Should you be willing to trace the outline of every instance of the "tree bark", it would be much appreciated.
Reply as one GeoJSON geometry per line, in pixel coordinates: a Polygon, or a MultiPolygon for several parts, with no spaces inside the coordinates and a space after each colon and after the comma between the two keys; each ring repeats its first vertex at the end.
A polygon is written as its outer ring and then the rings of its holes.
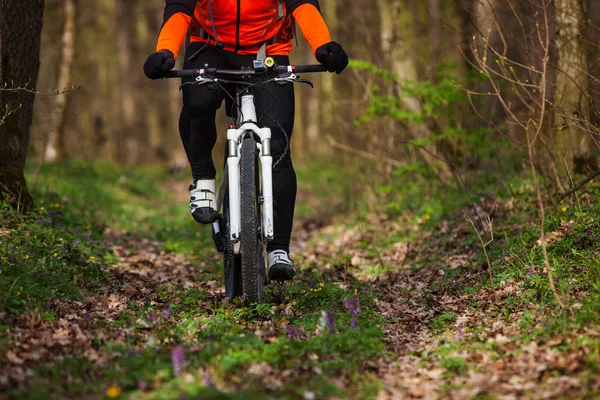
{"type": "Polygon", "coordinates": [[[15,199],[13,205],[22,211],[27,211],[33,206],[33,200],[27,189],[24,173],[29,137],[29,130],[32,121],[34,94],[29,91],[16,88],[34,88],[37,82],[44,4],[44,0],[0,0],[0,84],[3,89],[0,93],[0,195],[15,199]]]}
{"type": "Polygon", "coordinates": [[[430,66],[430,71],[428,71],[430,77],[434,82],[436,79],[436,74],[438,65],[441,61],[441,53],[442,31],[441,27],[442,21],[442,16],[440,0],[428,0],[427,5],[427,12],[429,21],[428,28],[428,34],[429,46],[431,51],[430,66]]]}
{"type": "MultiPolygon", "coordinates": [[[[62,56],[59,73],[57,89],[61,91],[68,89],[71,85],[71,79],[73,72],[75,62],[76,44],[76,23],[77,7],[76,0],[64,0],[64,9],[65,21],[62,38],[62,56]]],[[[52,162],[64,156],[64,124],[67,100],[67,94],[56,96],[55,108],[52,112],[48,127],[48,137],[44,152],[44,161],[52,162]]]]}
{"type": "Polygon", "coordinates": [[[136,119],[135,90],[133,83],[133,74],[131,58],[132,46],[132,31],[129,19],[131,10],[131,5],[122,1],[116,1],[116,19],[118,23],[116,28],[117,42],[116,50],[118,51],[117,57],[119,76],[119,95],[121,119],[121,125],[114,132],[117,159],[119,163],[124,164],[135,165],[139,156],[139,144],[135,136],[134,131],[136,119]]]}
{"type": "Polygon", "coordinates": [[[556,95],[555,99],[556,111],[555,123],[557,128],[556,137],[556,147],[559,166],[565,165],[568,169],[567,173],[571,171],[584,174],[598,169],[597,146],[590,134],[588,124],[590,120],[591,105],[589,96],[588,53],[586,45],[586,18],[581,0],[555,0],[557,30],[556,43],[559,58],[556,82],[556,95]]]}
{"type": "MultiPolygon", "coordinates": [[[[398,3],[381,0],[378,2],[382,29],[381,33],[382,47],[385,51],[386,57],[385,66],[397,75],[396,88],[405,80],[415,81],[419,79],[418,58],[411,58],[406,55],[416,53],[416,38],[410,34],[417,29],[413,22],[415,15],[415,8],[411,9],[402,6],[398,3]]],[[[417,146],[415,150],[423,162],[437,174],[442,182],[447,183],[452,177],[452,172],[448,164],[440,161],[440,159],[445,159],[444,155],[439,156],[440,152],[435,143],[431,143],[424,147],[417,146]]],[[[428,137],[431,133],[426,124],[414,124],[408,133],[410,139],[422,139],[428,137]]],[[[396,93],[401,100],[401,104],[403,108],[412,112],[418,111],[421,106],[415,98],[403,98],[396,93]]]]}

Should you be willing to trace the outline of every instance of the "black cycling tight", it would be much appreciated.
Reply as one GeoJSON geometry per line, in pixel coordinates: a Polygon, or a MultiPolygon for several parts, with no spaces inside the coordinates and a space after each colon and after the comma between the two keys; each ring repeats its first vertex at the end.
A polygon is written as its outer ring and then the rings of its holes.
{"type": "MultiPolygon", "coordinates": [[[[274,164],[279,161],[273,172],[274,218],[274,240],[268,244],[268,250],[289,250],[297,186],[296,176],[293,166],[289,146],[294,123],[294,89],[291,83],[282,85],[275,83],[269,83],[254,90],[255,102],[259,126],[271,127],[272,135],[271,149],[274,164]]],[[[225,100],[227,111],[236,105],[222,88],[205,85],[187,85],[183,87],[183,104],[179,124],[180,135],[191,167],[193,179],[215,179],[216,171],[212,157],[212,150],[216,142],[217,134],[215,119],[217,110],[225,100]]],[[[187,59],[203,47],[202,43],[192,43],[187,49],[184,69],[200,69],[207,63],[210,67],[234,69],[251,66],[254,56],[239,55],[223,51],[211,46],[205,48],[191,60],[187,59]]],[[[274,56],[275,61],[280,64],[289,64],[289,58],[285,56],[274,56]]],[[[232,96],[235,85],[224,85],[232,96]]],[[[193,81],[190,77],[182,82],[193,81]]]]}

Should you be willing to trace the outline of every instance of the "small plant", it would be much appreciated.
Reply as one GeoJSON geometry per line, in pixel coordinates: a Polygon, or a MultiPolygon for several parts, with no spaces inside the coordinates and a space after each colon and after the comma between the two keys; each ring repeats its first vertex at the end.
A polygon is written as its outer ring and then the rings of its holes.
{"type": "Polygon", "coordinates": [[[456,319],[456,314],[450,311],[446,311],[439,315],[433,318],[430,323],[430,328],[435,332],[439,332],[443,331],[446,327],[456,319]]]}
{"type": "Polygon", "coordinates": [[[458,357],[451,357],[443,359],[440,363],[440,366],[444,368],[449,372],[454,374],[461,375],[465,373],[468,367],[468,362],[462,357],[456,356],[458,357]]]}
{"type": "Polygon", "coordinates": [[[355,295],[351,298],[344,298],[344,305],[346,309],[352,318],[351,325],[354,330],[358,329],[358,315],[360,312],[360,306],[359,299],[358,295],[355,295]]]}

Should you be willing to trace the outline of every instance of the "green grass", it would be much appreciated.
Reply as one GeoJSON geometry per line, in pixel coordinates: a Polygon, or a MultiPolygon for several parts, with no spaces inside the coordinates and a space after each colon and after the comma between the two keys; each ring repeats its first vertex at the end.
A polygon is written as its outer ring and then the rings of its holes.
{"type": "MultiPolygon", "coordinates": [[[[136,235],[163,242],[166,250],[191,254],[201,249],[211,248],[210,229],[194,222],[189,213],[186,203],[175,200],[176,193],[167,193],[161,189],[160,181],[181,180],[181,177],[168,174],[159,169],[143,168],[132,170],[126,170],[109,164],[69,162],[39,166],[36,170],[28,169],[29,187],[39,207],[58,202],[64,205],[62,220],[68,226],[76,226],[84,223],[99,232],[109,227],[113,230],[120,230],[136,235]]],[[[187,195],[187,186],[182,189],[187,195]]]]}
{"type": "Polygon", "coordinates": [[[98,233],[87,226],[79,224],[75,226],[64,225],[61,220],[62,204],[49,202],[48,207],[26,216],[21,215],[13,211],[5,204],[0,206],[0,215],[2,219],[0,226],[0,300],[0,310],[9,313],[19,313],[27,308],[44,308],[45,304],[57,298],[77,299],[81,297],[80,287],[72,282],[77,279],[82,285],[106,283],[105,275],[100,266],[102,259],[110,260],[110,253],[103,246],[102,239],[98,233]]]}
{"type": "MultiPolygon", "coordinates": [[[[383,352],[383,321],[376,311],[374,296],[366,285],[355,282],[349,287],[320,281],[320,274],[310,276],[316,283],[290,285],[280,308],[274,288],[267,288],[266,297],[274,302],[243,307],[239,304],[215,303],[204,290],[177,284],[168,286],[156,285],[151,301],[130,301],[114,323],[91,321],[111,329],[127,329],[132,333],[124,343],[94,337],[93,348],[109,357],[105,364],[97,364],[77,355],[63,358],[54,365],[45,365],[35,369],[25,388],[11,390],[9,396],[16,398],[74,398],[103,396],[111,386],[118,387],[122,398],[142,395],[148,398],[295,398],[302,399],[308,390],[318,398],[337,397],[370,398],[381,386],[374,378],[361,373],[360,363],[383,352]],[[280,378],[281,384],[265,390],[262,375],[247,372],[257,367],[269,369],[275,377],[287,371],[297,371],[280,378]],[[182,374],[175,375],[171,352],[178,345],[184,346],[186,363],[182,374]],[[200,370],[209,371],[211,379],[227,389],[227,393],[205,386],[200,370]],[[355,320],[344,305],[344,300],[356,297],[361,308],[355,320]],[[349,377],[350,386],[342,389],[330,380],[342,373],[349,377]],[[334,321],[332,334],[328,326],[327,312],[334,321]]],[[[86,291],[109,288],[120,283],[106,274],[116,257],[105,243],[104,233],[122,231],[133,237],[141,237],[164,242],[163,250],[184,253],[201,259],[215,252],[211,239],[189,216],[186,205],[174,201],[172,194],[161,192],[160,181],[173,178],[153,169],[127,171],[110,165],[69,162],[28,169],[28,181],[38,209],[25,217],[16,213],[5,202],[0,208],[0,256],[4,262],[0,276],[1,310],[10,315],[29,311],[44,315],[49,321],[56,317],[46,304],[65,299],[84,300],[86,291]]],[[[200,279],[221,279],[220,266],[210,264],[201,271],[200,279]]],[[[3,349],[12,344],[2,341],[3,349]]]]}
{"type": "MultiPolygon", "coordinates": [[[[82,358],[67,358],[56,365],[37,368],[30,382],[31,390],[10,392],[16,398],[35,398],[51,392],[55,398],[88,396],[94,393],[102,393],[111,385],[118,386],[125,397],[135,396],[139,386],[153,388],[148,398],[166,398],[184,396],[203,398],[303,398],[304,391],[312,391],[319,398],[335,395],[345,397],[351,394],[330,383],[330,379],[342,372],[354,376],[360,376],[360,362],[377,356],[383,349],[383,336],[380,327],[369,318],[375,312],[372,299],[365,294],[360,295],[364,300],[356,329],[352,328],[347,311],[338,304],[331,304],[326,289],[315,293],[309,301],[335,310],[335,332],[330,333],[326,327],[317,328],[318,321],[303,320],[296,324],[276,306],[268,304],[239,308],[233,305],[214,309],[197,303],[183,304],[173,307],[169,318],[160,317],[161,309],[150,303],[131,303],[116,325],[149,331],[145,342],[131,342],[127,345],[106,343],[98,350],[110,349],[111,361],[103,366],[93,364],[82,358]],[[305,372],[289,379],[278,378],[284,383],[270,392],[260,388],[264,377],[248,373],[254,366],[276,375],[290,370],[307,371],[311,378],[307,382],[305,372]],[[185,366],[183,372],[195,376],[194,382],[189,382],[174,373],[171,350],[181,343],[185,348],[185,366]],[[206,388],[202,382],[203,375],[198,376],[198,369],[210,372],[211,379],[226,387],[228,382],[235,382],[227,394],[206,388]],[[150,322],[149,313],[159,316],[154,324],[150,322]],[[264,326],[264,331],[256,332],[257,326],[264,326]]],[[[375,381],[364,378],[357,379],[352,389],[363,398],[378,387],[375,381]]],[[[203,294],[187,293],[194,298],[201,298],[203,294]]],[[[337,292],[341,297],[337,301],[343,303],[343,292],[337,292]]]]}
{"type": "MultiPolygon", "coordinates": [[[[351,212],[340,224],[355,228],[360,223],[361,238],[351,245],[374,261],[366,265],[370,278],[395,269],[393,265],[381,265],[377,259],[399,242],[409,242],[431,233],[409,261],[414,273],[431,270],[435,273],[426,287],[398,293],[403,297],[415,296],[415,305],[433,311],[425,322],[435,345],[416,354],[425,366],[442,368],[445,372],[441,393],[452,393],[461,387],[457,381],[479,366],[469,358],[484,351],[493,361],[518,354],[518,346],[512,353],[488,338],[487,325],[480,321],[460,328],[459,339],[449,339],[462,314],[454,309],[440,309],[436,302],[443,296],[461,299],[473,315],[487,302],[477,297],[482,290],[503,293],[485,318],[519,328],[519,334],[510,338],[511,343],[545,342],[564,337],[554,348],[566,354],[585,348],[588,382],[597,378],[600,346],[597,336],[585,334],[583,328],[600,326],[600,201],[600,187],[591,184],[579,196],[560,203],[548,202],[546,233],[562,232],[547,248],[557,289],[568,310],[560,310],[550,290],[541,250],[535,243],[540,231],[531,180],[517,176],[501,183],[487,176],[468,181],[471,199],[487,207],[486,202],[498,202],[494,226],[495,240],[488,246],[493,278],[488,280],[487,265],[477,237],[460,213],[471,202],[459,184],[445,186],[419,178],[407,179],[411,174],[394,176],[380,191],[377,210],[388,215],[386,224],[373,223],[369,200],[356,190],[358,183],[338,169],[318,162],[298,169],[299,184],[310,188],[311,200],[297,205],[297,218],[318,219],[351,212]],[[443,263],[446,256],[457,253],[473,255],[465,266],[454,269],[443,263]],[[388,229],[387,222],[400,228],[388,229]]],[[[376,308],[376,296],[370,284],[350,278],[345,286],[325,275],[319,263],[343,264],[351,262],[351,254],[329,254],[302,271],[302,282],[289,286],[282,300],[273,286],[266,289],[267,304],[247,306],[217,302],[207,291],[182,285],[156,286],[157,303],[132,300],[110,328],[132,330],[126,344],[95,339],[94,345],[111,356],[107,364],[98,365],[76,356],[36,369],[26,389],[9,393],[17,398],[53,398],[102,396],[110,385],[118,386],[124,398],[142,395],[148,398],[303,398],[305,391],[313,392],[316,398],[374,398],[382,384],[360,370],[363,362],[383,355],[385,322],[376,308]],[[174,373],[170,351],[183,344],[187,363],[181,376],[174,373]],[[206,371],[219,387],[228,387],[227,394],[203,384],[206,371]],[[279,378],[281,384],[264,387],[265,377],[254,369],[279,378]],[[356,297],[361,309],[355,319],[346,307],[356,297]],[[342,389],[331,381],[340,375],[346,376],[351,386],[342,389]],[[169,306],[170,318],[163,314],[169,306]]],[[[115,259],[102,234],[108,229],[164,242],[163,249],[204,259],[215,251],[207,230],[200,229],[189,216],[186,205],[174,200],[172,194],[161,192],[160,181],[174,178],[154,169],[128,171],[101,164],[65,163],[28,170],[29,181],[38,209],[26,217],[11,211],[6,202],[0,206],[0,311],[11,315],[33,310],[49,321],[56,317],[49,305],[56,299],[81,299],[86,290],[114,285],[106,277],[106,269],[115,259]]],[[[201,271],[201,279],[220,281],[220,266],[211,264],[201,271]]],[[[314,239],[316,243],[336,240],[336,233],[314,239]]],[[[7,321],[0,321],[0,331],[7,328],[7,321]]],[[[0,338],[1,348],[11,345],[0,338]]]]}
{"type": "Polygon", "coordinates": [[[449,325],[455,321],[456,317],[456,313],[450,311],[446,311],[439,315],[433,318],[429,324],[432,331],[437,333],[441,332],[446,329],[449,325]]]}
{"type": "Polygon", "coordinates": [[[78,299],[83,286],[103,283],[105,276],[101,269],[102,263],[109,263],[114,260],[102,234],[108,228],[163,242],[165,250],[205,256],[213,251],[209,228],[201,229],[191,220],[185,204],[178,204],[158,187],[159,180],[171,178],[154,170],[126,171],[110,165],[71,162],[41,166],[37,169],[29,168],[27,172],[30,189],[37,206],[34,212],[25,216],[16,213],[9,206],[9,198],[0,204],[0,265],[2,269],[0,276],[0,310],[18,314],[30,303],[39,308],[55,298],[78,299]],[[80,285],[72,284],[77,279],[80,285]]]}

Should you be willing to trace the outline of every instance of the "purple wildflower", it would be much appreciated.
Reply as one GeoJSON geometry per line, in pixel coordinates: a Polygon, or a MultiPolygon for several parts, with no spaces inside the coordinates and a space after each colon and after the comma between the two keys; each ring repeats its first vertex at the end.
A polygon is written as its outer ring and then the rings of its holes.
{"type": "Polygon", "coordinates": [[[155,315],[153,314],[155,313],[149,313],[148,316],[148,318],[153,325],[156,325],[157,324],[157,320],[155,315]]]}
{"type": "Polygon", "coordinates": [[[12,196],[9,200],[10,205],[11,204],[14,204],[16,201],[17,200],[13,197],[12,196]]]}
{"type": "Polygon", "coordinates": [[[180,375],[185,367],[185,349],[183,344],[172,349],[171,354],[172,362],[175,375],[180,375]]]}
{"type": "Polygon", "coordinates": [[[464,331],[462,327],[463,326],[459,326],[455,332],[454,336],[454,340],[457,341],[461,341],[463,337],[464,331]]]}
{"type": "Polygon", "coordinates": [[[287,332],[288,337],[295,339],[298,335],[298,331],[296,327],[290,326],[292,327],[288,327],[287,332]]]}
{"type": "Polygon", "coordinates": [[[357,317],[360,312],[360,307],[358,295],[354,295],[354,297],[352,298],[345,298],[344,301],[344,305],[346,309],[352,317],[351,327],[355,330],[357,329],[357,317]]]}
{"type": "Polygon", "coordinates": [[[130,348],[128,351],[129,356],[131,357],[135,357],[137,354],[136,350],[134,348],[130,348]]]}
{"type": "Polygon", "coordinates": [[[332,312],[328,311],[326,315],[326,316],[328,331],[331,334],[335,333],[335,321],[334,316],[332,312]]]}
{"type": "Polygon", "coordinates": [[[215,384],[213,379],[212,376],[209,371],[205,371],[203,375],[203,385],[206,387],[211,388],[215,388],[215,384]]]}
{"type": "Polygon", "coordinates": [[[162,314],[164,319],[169,319],[171,315],[171,306],[168,307],[164,309],[162,314]]]}
{"type": "Polygon", "coordinates": [[[585,232],[588,237],[592,235],[592,233],[591,229],[587,228],[585,232]]]}
{"type": "Polygon", "coordinates": [[[84,320],[89,321],[90,319],[90,315],[86,312],[84,312],[82,316],[84,320]]]}

